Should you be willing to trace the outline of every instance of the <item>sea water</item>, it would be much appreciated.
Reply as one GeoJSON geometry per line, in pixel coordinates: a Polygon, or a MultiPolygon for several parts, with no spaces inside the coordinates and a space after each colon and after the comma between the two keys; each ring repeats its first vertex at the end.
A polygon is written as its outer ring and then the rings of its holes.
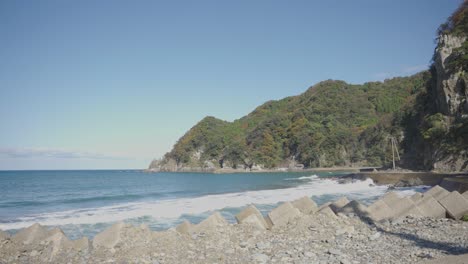
{"type": "MultiPolygon", "coordinates": [[[[369,204],[387,191],[389,186],[375,186],[371,179],[344,184],[338,182],[336,177],[347,172],[264,173],[209,174],[205,173],[149,173],[133,170],[112,170],[82,171],[0,171],[0,229],[13,233],[22,228],[38,223],[47,226],[58,226],[71,238],[78,238],[82,236],[92,237],[117,221],[124,221],[135,225],[146,224],[153,230],[163,230],[174,226],[186,220],[196,224],[217,210],[230,222],[235,222],[234,215],[250,204],[255,204],[264,215],[280,202],[293,200],[305,196],[309,196],[320,205],[343,196],[369,204]]],[[[396,190],[403,195],[410,195],[424,187],[400,188],[396,190]]]]}

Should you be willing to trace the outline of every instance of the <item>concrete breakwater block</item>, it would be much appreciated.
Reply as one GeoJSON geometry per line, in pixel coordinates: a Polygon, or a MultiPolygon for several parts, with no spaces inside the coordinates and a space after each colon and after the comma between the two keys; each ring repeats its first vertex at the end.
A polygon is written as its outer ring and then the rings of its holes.
{"type": "Polygon", "coordinates": [[[255,215],[251,214],[253,215],[250,215],[243,220],[241,224],[253,226],[254,227],[263,230],[269,229],[271,228],[263,217],[260,218],[255,215]]]}
{"type": "Polygon", "coordinates": [[[397,203],[401,198],[397,193],[392,191],[393,192],[388,192],[384,195],[381,198],[382,202],[383,201],[388,205],[397,203]]]}
{"type": "Polygon", "coordinates": [[[346,215],[352,214],[362,217],[368,216],[368,210],[366,206],[362,204],[355,200],[353,200],[347,204],[338,211],[338,213],[342,213],[346,215]]]}
{"type": "MultiPolygon", "coordinates": [[[[380,217],[376,217],[378,218],[383,217],[379,220],[388,219],[396,219],[405,216],[409,215],[422,216],[423,214],[415,204],[411,198],[405,197],[400,197],[397,193],[393,192],[387,192],[380,200],[383,202],[392,210],[384,211],[388,209],[379,209],[380,217]]],[[[385,207],[381,204],[380,205],[381,207],[385,207]]]]}
{"type": "Polygon", "coordinates": [[[396,219],[409,215],[422,216],[423,214],[419,208],[414,204],[412,200],[407,197],[404,197],[397,200],[391,200],[391,202],[385,202],[392,210],[393,214],[390,217],[390,219],[396,219]]]}
{"type": "Polygon", "coordinates": [[[273,226],[283,226],[287,225],[290,221],[301,214],[299,210],[296,208],[294,208],[290,202],[284,202],[276,208],[271,211],[267,216],[269,220],[273,226]]]}
{"type": "Polygon", "coordinates": [[[322,207],[319,211],[318,209],[317,213],[328,217],[329,218],[333,219],[337,219],[338,218],[337,216],[329,206],[324,206],[326,207],[322,207]]]}
{"type": "Polygon", "coordinates": [[[191,232],[204,232],[212,230],[217,228],[218,227],[224,226],[228,225],[228,223],[222,216],[219,212],[215,212],[207,218],[192,228],[191,232]]]}
{"type": "Polygon", "coordinates": [[[311,214],[317,211],[318,209],[317,205],[313,200],[306,196],[303,197],[292,202],[292,204],[295,208],[299,209],[300,212],[304,214],[311,214]]]}
{"type": "Polygon", "coordinates": [[[375,221],[379,221],[384,220],[390,218],[393,214],[393,210],[381,199],[375,202],[367,208],[368,214],[371,219],[375,221]]]}
{"type": "Polygon", "coordinates": [[[82,238],[78,240],[72,241],[67,238],[63,232],[59,232],[45,239],[45,241],[50,242],[52,249],[50,255],[52,258],[56,256],[60,251],[65,250],[74,250],[81,251],[86,250],[89,246],[89,242],[87,238],[82,238]]]}
{"type": "Polygon", "coordinates": [[[453,219],[458,220],[464,215],[468,213],[468,200],[464,198],[461,194],[456,191],[454,191],[440,200],[439,202],[446,210],[448,216],[453,219]]]}
{"type": "Polygon", "coordinates": [[[41,225],[37,223],[33,225],[20,231],[13,236],[12,239],[13,240],[17,242],[27,244],[38,243],[42,241],[46,238],[55,234],[59,232],[63,232],[61,230],[57,228],[50,230],[47,229],[41,225]]]}
{"type": "Polygon", "coordinates": [[[269,227],[263,216],[259,210],[254,206],[250,205],[235,216],[236,220],[240,224],[244,223],[253,225],[264,229],[268,229],[269,227]]]}
{"type": "Polygon", "coordinates": [[[273,224],[268,215],[264,217],[264,219],[267,224],[267,229],[271,229],[273,226],[273,224]]]}
{"type": "Polygon", "coordinates": [[[10,238],[10,237],[9,233],[8,233],[4,231],[0,230],[0,241],[10,238]]]}
{"type": "Polygon", "coordinates": [[[462,194],[464,198],[468,200],[468,191],[466,191],[462,194]]]}
{"type": "Polygon", "coordinates": [[[439,201],[450,194],[451,193],[438,185],[437,185],[435,186],[434,186],[423,194],[426,195],[431,195],[435,200],[439,201]]]}
{"type": "Polygon", "coordinates": [[[345,197],[341,197],[341,198],[331,203],[329,206],[332,210],[336,213],[342,208],[349,203],[349,200],[345,197]]]}
{"type": "Polygon", "coordinates": [[[75,240],[71,240],[71,248],[78,251],[84,251],[90,248],[90,242],[88,238],[86,237],[82,237],[82,238],[75,240]]]}
{"type": "Polygon", "coordinates": [[[446,215],[446,211],[444,207],[431,196],[429,195],[423,195],[420,199],[415,202],[416,206],[419,208],[423,216],[429,217],[440,218],[444,218],[446,215]]]}
{"type": "Polygon", "coordinates": [[[118,222],[105,230],[99,233],[94,237],[93,241],[93,245],[96,247],[100,247],[111,248],[115,247],[121,240],[121,234],[126,226],[127,225],[122,222],[118,222]]]}
{"type": "Polygon", "coordinates": [[[52,250],[51,255],[54,256],[61,250],[67,248],[71,248],[71,241],[61,232],[59,233],[57,233],[45,239],[45,241],[50,242],[51,242],[52,246],[52,250]]]}
{"type": "Polygon", "coordinates": [[[180,224],[175,228],[177,232],[184,234],[186,234],[190,233],[191,230],[193,225],[188,221],[186,220],[180,224]]]}
{"type": "Polygon", "coordinates": [[[331,202],[327,202],[318,207],[317,212],[323,209],[323,208],[328,207],[331,205],[331,202]]]}
{"type": "Polygon", "coordinates": [[[417,202],[423,198],[423,194],[418,192],[417,192],[411,196],[410,199],[414,202],[416,203],[417,202]]]}

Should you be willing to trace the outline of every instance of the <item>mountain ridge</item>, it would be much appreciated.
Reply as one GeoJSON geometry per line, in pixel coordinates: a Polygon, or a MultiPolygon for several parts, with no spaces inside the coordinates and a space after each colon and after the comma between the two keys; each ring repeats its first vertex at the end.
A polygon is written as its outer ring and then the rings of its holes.
{"type": "Polygon", "coordinates": [[[325,80],[310,87],[301,94],[265,102],[243,117],[230,122],[210,116],[204,118],[188,131],[161,160],[155,160],[150,164],[149,171],[209,171],[224,170],[246,171],[270,169],[294,169],[328,167],[388,166],[392,156],[389,138],[394,138],[403,160],[397,163],[402,168],[424,170],[459,171],[467,169],[468,130],[468,94],[466,86],[468,82],[466,71],[468,63],[467,25],[468,21],[467,3],[466,0],[438,30],[437,44],[430,69],[407,77],[396,77],[380,82],[367,82],[363,84],[351,84],[338,80],[325,80]]]}

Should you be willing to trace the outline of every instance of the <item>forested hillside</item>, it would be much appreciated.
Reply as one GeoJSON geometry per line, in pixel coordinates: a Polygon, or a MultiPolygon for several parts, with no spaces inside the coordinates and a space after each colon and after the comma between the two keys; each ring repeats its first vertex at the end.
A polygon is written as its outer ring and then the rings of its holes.
{"type": "Polygon", "coordinates": [[[387,166],[391,160],[391,150],[390,137],[395,138],[402,160],[397,164],[402,167],[414,169],[455,171],[467,169],[468,129],[468,91],[467,87],[468,51],[467,37],[468,33],[468,5],[466,0],[438,30],[437,45],[430,70],[407,77],[394,78],[383,82],[371,82],[360,85],[355,85],[340,81],[329,80],[318,83],[299,95],[265,103],[246,116],[232,122],[228,122],[211,117],[206,117],[188,131],[162,159],[151,162],[150,169],[168,171],[203,171],[224,168],[244,169],[285,168],[308,168],[342,166],[387,166]]]}
{"type": "Polygon", "coordinates": [[[426,72],[409,77],[396,78],[382,82],[373,82],[362,85],[353,85],[340,81],[328,80],[315,85],[302,94],[277,101],[268,101],[246,116],[233,122],[227,122],[211,117],[206,117],[191,129],[177,142],[172,151],[165,156],[166,160],[173,159],[178,165],[182,164],[186,167],[251,167],[256,164],[264,168],[286,167],[295,162],[311,167],[322,167],[352,165],[383,165],[388,158],[390,144],[386,136],[400,132],[392,126],[392,116],[405,105],[413,101],[416,95],[423,90],[430,74],[426,72]]]}

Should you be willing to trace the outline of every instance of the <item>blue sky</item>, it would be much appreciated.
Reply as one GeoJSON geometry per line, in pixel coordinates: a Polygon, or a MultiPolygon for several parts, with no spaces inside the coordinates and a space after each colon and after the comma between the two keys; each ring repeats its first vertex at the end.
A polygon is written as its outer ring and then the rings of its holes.
{"type": "Polygon", "coordinates": [[[352,83],[380,80],[394,76],[409,75],[427,68],[435,46],[435,30],[462,2],[458,0],[374,1],[108,1],[0,1],[0,169],[84,169],[145,168],[152,158],[163,156],[181,135],[205,116],[210,115],[227,120],[234,120],[248,113],[263,102],[301,93],[313,84],[326,79],[340,79],[352,83]]]}

